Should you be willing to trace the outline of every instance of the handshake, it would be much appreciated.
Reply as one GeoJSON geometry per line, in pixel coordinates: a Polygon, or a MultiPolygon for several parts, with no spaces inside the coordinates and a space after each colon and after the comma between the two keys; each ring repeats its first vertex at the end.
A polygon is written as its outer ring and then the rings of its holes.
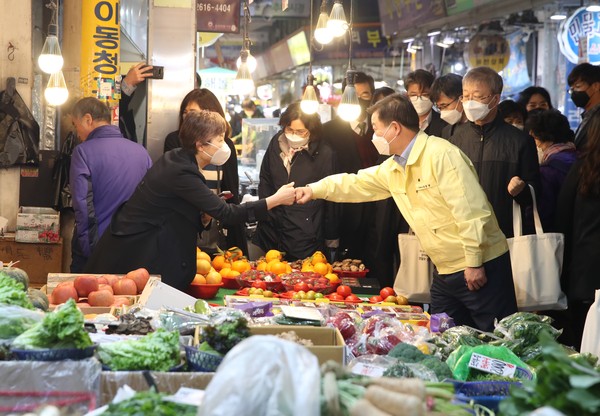
{"type": "Polygon", "coordinates": [[[278,205],[291,205],[295,203],[303,204],[311,200],[313,194],[311,188],[307,186],[303,187],[294,188],[294,182],[290,183],[282,186],[273,196],[277,199],[278,205]]]}

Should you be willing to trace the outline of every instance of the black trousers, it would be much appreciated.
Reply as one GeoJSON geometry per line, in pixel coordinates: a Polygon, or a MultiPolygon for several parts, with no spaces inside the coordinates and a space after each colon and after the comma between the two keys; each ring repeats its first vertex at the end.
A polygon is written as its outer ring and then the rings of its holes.
{"type": "Polygon", "coordinates": [[[477,291],[470,291],[466,284],[463,271],[445,275],[439,275],[435,269],[434,278],[431,288],[431,313],[446,313],[453,318],[456,325],[468,325],[484,331],[492,332],[494,328],[494,319],[499,319],[517,312],[517,306],[509,254],[508,252],[499,257],[484,263],[487,280],[487,284],[477,291]]]}

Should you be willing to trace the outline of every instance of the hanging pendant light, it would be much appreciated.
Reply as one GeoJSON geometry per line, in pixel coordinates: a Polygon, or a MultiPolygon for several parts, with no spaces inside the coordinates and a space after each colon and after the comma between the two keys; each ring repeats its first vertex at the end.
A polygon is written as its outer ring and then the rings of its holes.
{"type": "Polygon", "coordinates": [[[321,6],[320,12],[317,24],[314,33],[314,37],[316,41],[323,45],[331,43],[333,39],[333,35],[331,31],[328,26],[329,17],[326,11],[327,4],[326,0],[323,0],[321,6]]]}
{"type": "Polygon", "coordinates": [[[302,111],[306,114],[314,114],[318,111],[319,105],[319,101],[317,97],[316,92],[314,85],[314,76],[310,73],[307,78],[307,85],[304,92],[300,105],[302,111]]]}
{"type": "Polygon", "coordinates": [[[342,0],[335,0],[332,10],[327,23],[327,26],[331,32],[334,37],[342,37],[347,30],[349,26],[346,20],[346,18],[342,3],[342,0]]]}
{"type": "MultiPolygon", "coordinates": [[[[247,64],[249,72],[253,74],[256,69],[257,65],[257,61],[255,57],[251,54],[249,50],[248,51],[247,64]]],[[[236,63],[236,67],[239,69],[241,65],[241,56],[237,59],[236,63]]]]}
{"type": "Polygon", "coordinates": [[[54,106],[59,106],[65,103],[69,95],[64,76],[62,71],[58,71],[50,75],[50,78],[44,93],[45,98],[49,105],[54,106]]]}
{"type": "Polygon", "coordinates": [[[240,58],[241,58],[241,63],[235,78],[233,82],[234,89],[236,94],[243,95],[249,95],[253,93],[255,88],[254,82],[251,75],[248,65],[247,60],[247,50],[242,50],[240,58]]]}
{"type": "Polygon", "coordinates": [[[357,119],[361,112],[361,108],[354,84],[354,79],[356,71],[352,70],[348,70],[346,74],[347,80],[347,84],[342,95],[340,103],[338,107],[338,115],[344,120],[349,122],[357,119]]]}
{"type": "Polygon", "coordinates": [[[46,7],[52,10],[52,15],[48,30],[48,34],[46,38],[40,55],[38,58],[38,64],[41,70],[46,73],[51,74],[55,73],[61,70],[64,63],[59,43],[58,32],[58,28],[56,15],[58,14],[58,5],[52,0],[46,7]]]}

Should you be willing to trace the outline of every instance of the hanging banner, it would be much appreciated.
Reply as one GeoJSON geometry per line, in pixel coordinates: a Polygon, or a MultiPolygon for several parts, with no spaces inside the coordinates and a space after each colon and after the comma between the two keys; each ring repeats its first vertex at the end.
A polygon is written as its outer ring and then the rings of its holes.
{"type": "Polygon", "coordinates": [[[499,34],[485,34],[479,33],[470,39],[468,46],[465,50],[464,54],[464,58],[469,67],[487,66],[498,72],[502,70],[508,64],[510,56],[510,47],[508,42],[505,37],[499,34]]]}
{"type": "Polygon", "coordinates": [[[510,58],[508,64],[502,71],[503,85],[503,96],[509,97],[514,95],[526,88],[532,85],[532,83],[528,73],[526,53],[526,43],[524,40],[524,34],[522,30],[518,30],[506,36],[510,46],[510,58]]]}
{"type": "Polygon", "coordinates": [[[580,43],[583,48],[587,48],[587,62],[596,65],[600,65],[600,50],[594,34],[600,34],[600,12],[588,12],[584,6],[575,11],[572,15],[561,23],[557,36],[560,50],[567,59],[572,63],[578,63],[583,60],[579,58],[585,56],[585,51],[580,51],[580,43]],[[588,45],[588,38],[592,37],[592,43],[588,45]]]}
{"type": "Polygon", "coordinates": [[[240,20],[241,0],[197,0],[196,5],[196,31],[202,32],[240,33],[240,20]]]}
{"type": "MultiPolygon", "coordinates": [[[[387,38],[383,35],[381,26],[378,24],[358,24],[353,25],[352,36],[352,59],[375,58],[384,58],[389,50],[387,38]]],[[[348,59],[348,51],[349,47],[348,42],[349,37],[345,35],[342,40],[326,45],[320,50],[313,50],[313,57],[314,61],[336,59],[348,59]]]]}
{"type": "Polygon", "coordinates": [[[94,97],[114,103],[120,99],[120,81],[119,64],[120,42],[120,24],[119,20],[120,10],[118,0],[82,0],[82,26],[80,76],[80,84],[84,97],[94,97]]]}

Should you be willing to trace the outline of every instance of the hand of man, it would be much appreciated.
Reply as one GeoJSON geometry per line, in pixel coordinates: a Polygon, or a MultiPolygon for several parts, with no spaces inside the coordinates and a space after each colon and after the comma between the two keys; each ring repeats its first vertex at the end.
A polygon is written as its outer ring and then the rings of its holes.
{"type": "Polygon", "coordinates": [[[525,183],[520,177],[516,176],[514,176],[510,181],[507,188],[510,195],[514,197],[518,195],[521,191],[522,192],[525,187],[525,183]]]}
{"type": "Polygon", "coordinates": [[[296,193],[296,203],[301,204],[303,204],[311,200],[312,198],[313,193],[311,188],[307,186],[305,187],[300,187],[295,189],[296,193]]]}
{"type": "Polygon", "coordinates": [[[124,80],[129,86],[134,87],[148,78],[152,76],[152,71],[153,67],[143,62],[141,62],[130,68],[124,80]]]}
{"type": "Polygon", "coordinates": [[[294,182],[286,184],[279,188],[275,195],[279,200],[281,205],[290,205],[294,204],[296,197],[296,193],[294,187],[294,182]]]}
{"type": "Polygon", "coordinates": [[[484,267],[483,266],[477,268],[467,267],[464,272],[464,276],[465,282],[467,286],[470,291],[476,291],[480,289],[487,283],[487,279],[484,267]]]}

